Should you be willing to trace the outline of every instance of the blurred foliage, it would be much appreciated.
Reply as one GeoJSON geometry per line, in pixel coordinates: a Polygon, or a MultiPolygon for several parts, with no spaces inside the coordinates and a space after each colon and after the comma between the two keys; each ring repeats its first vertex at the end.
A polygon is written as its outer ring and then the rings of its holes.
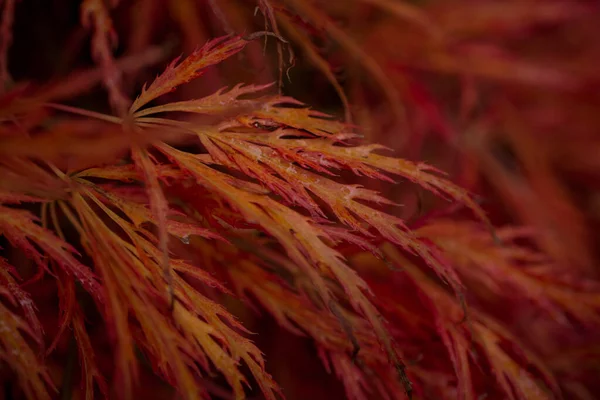
{"type": "Polygon", "coordinates": [[[435,399],[595,399],[600,391],[600,268],[600,113],[600,31],[598,2],[577,0],[0,0],[0,386],[0,399],[140,398],[157,399],[435,399]]]}

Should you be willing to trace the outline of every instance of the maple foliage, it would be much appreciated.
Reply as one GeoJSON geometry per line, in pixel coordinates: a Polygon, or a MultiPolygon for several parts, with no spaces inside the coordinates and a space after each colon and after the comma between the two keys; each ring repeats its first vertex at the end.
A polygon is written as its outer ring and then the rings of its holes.
{"type": "MultiPolygon", "coordinates": [[[[41,85],[10,65],[28,65],[19,53],[24,28],[37,23],[22,2],[0,1],[0,291],[0,379],[9,398],[235,398],[294,399],[298,398],[399,399],[593,399],[599,357],[595,340],[600,322],[600,295],[590,219],[555,168],[582,181],[599,173],[590,149],[598,137],[578,122],[575,141],[562,147],[560,125],[574,117],[560,112],[555,123],[543,117],[561,108],[561,96],[573,97],[580,108],[573,113],[591,119],[582,87],[598,76],[575,63],[557,62],[542,44],[528,60],[513,41],[540,26],[571,26],[595,9],[584,1],[518,2],[426,2],[355,0],[347,2],[260,0],[251,5],[213,0],[82,1],[66,43],[63,61],[45,61],[63,76],[41,76],[41,85]],[[319,387],[309,395],[310,379],[299,377],[301,349],[272,352],[268,340],[294,335],[310,344],[311,367],[341,384],[336,392],[319,387]],[[555,134],[541,145],[536,129],[544,125],[555,134]],[[156,40],[160,34],[178,31],[176,45],[156,40]],[[299,70],[320,84],[308,88],[294,72],[299,70]],[[84,51],[90,59],[86,69],[74,61],[84,51]],[[460,99],[447,107],[440,99],[450,96],[460,99]],[[274,320],[279,329],[268,332],[266,320],[274,320]],[[521,117],[519,106],[528,107],[530,118],[521,117]],[[188,55],[174,56],[172,46],[188,55]],[[510,146],[508,156],[496,147],[510,146]],[[337,99],[322,101],[321,92],[337,99]]],[[[591,44],[576,56],[589,61],[599,54],[591,44]]]]}

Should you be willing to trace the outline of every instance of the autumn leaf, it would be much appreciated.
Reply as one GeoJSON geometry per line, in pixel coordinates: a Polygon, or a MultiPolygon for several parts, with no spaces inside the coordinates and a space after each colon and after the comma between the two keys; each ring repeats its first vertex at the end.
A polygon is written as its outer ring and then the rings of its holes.
{"type": "Polygon", "coordinates": [[[595,344],[600,316],[594,234],[598,220],[597,104],[597,30],[593,5],[560,0],[495,2],[352,0],[345,2],[274,0],[252,2],[152,0],[134,2],[85,0],[73,8],[8,0],[0,3],[0,379],[6,397],[143,398],[300,398],[401,399],[593,399],[597,390],[598,350],[595,344]],[[64,21],[47,31],[47,18],[64,21]],[[315,378],[302,375],[304,361],[315,378]],[[25,37],[39,38],[37,49],[25,37]],[[78,10],[80,27],[71,23],[78,10]],[[172,62],[153,67],[167,56],[172,62]],[[292,334],[295,346],[285,347],[292,334]]]}
{"type": "Polygon", "coordinates": [[[197,50],[191,55],[178,64],[179,58],[172,61],[163,73],[156,78],[148,87],[144,87],[141,93],[132,104],[129,112],[133,114],[149,102],[163,95],[172,91],[177,87],[198,77],[202,74],[202,70],[207,67],[218,63],[222,61],[226,58],[242,50],[245,46],[247,42],[239,37],[228,37],[215,39],[208,42],[201,48],[197,50]]]}

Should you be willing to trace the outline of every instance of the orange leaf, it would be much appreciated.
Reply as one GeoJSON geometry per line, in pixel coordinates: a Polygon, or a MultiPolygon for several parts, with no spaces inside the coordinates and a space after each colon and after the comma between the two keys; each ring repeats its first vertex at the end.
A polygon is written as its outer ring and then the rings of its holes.
{"type": "Polygon", "coordinates": [[[240,51],[246,46],[247,42],[239,36],[214,39],[208,42],[201,48],[197,50],[178,64],[179,58],[170,63],[166,70],[153,81],[148,87],[144,86],[141,93],[136,99],[129,110],[130,114],[133,114],[146,104],[151,101],[163,95],[172,91],[178,86],[194,79],[201,75],[206,67],[216,64],[236,53],[240,51]]]}

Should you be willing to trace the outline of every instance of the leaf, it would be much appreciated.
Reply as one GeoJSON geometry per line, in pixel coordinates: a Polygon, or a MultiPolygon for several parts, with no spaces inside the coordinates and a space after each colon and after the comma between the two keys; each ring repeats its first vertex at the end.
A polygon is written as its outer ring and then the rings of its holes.
{"type": "MultiPolygon", "coordinates": [[[[82,370],[81,379],[85,394],[85,400],[93,400],[94,396],[94,382],[96,383],[102,395],[106,397],[108,393],[107,385],[104,377],[98,367],[96,361],[96,353],[86,329],[83,312],[79,304],[73,303],[69,310],[70,314],[64,319],[70,323],[73,330],[74,339],[77,345],[80,363],[82,370]]],[[[72,292],[73,288],[71,284],[71,288],[66,290],[72,292]]],[[[59,287],[64,287],[65,285],[59,284],[59,287]]]]}
{"type": "Polygon", "coordinates": [[[560,391],[558,384],[546,365],[523,345],[518,339],[491,317],[471,309],[466,324],[460,323],[463,308],[411,263],[390,246],[386,246],[386,255],[396,263],[403,266],[408,273],[412,282],[424,296],[427,306],[432,312],[437,321],[437,328],[452,359],[456,372],[460,378],[460,392],[472,398],[476,396],[470,384],[471,380],[467,375],[471,369],[466,354],[474,361],[474,353],[467,347],[472,341],[480,347],[488,362],[498,384],[508,398],[512,400],[523,399],[554,399],[554,394],[559,395],[560,391]],[[530,370],[535,370],[541,379],[537,380],[530,370]],[[509,344],[514,350],[510,354],[506,349],[509,344]]]}
{"type": "MultiPolygon", "coordinates": [[[[373,152],[381,146],[336,146],[335,134],[342,135],[344,126],[333,121],[330,128],[318,131],[305,122],[306,129],[322,137],[301,139],[286,138],[287,130],[282,129],[272,132],[260,133],[215,132],[200,128],[196,132],[216,163],[239,170],[246,175],[256,178],[274,192],[282,196],[284,201],[292,205],[298,204],[306,209],[315,217],[325,217],[324,211],[312,200],[309,191],[330,207],[340,222],[367,237],[372,237],[368,227],[374,227],[382,237],[400,245],[406,250],[423,257],[454,290],[460,297],[463,289],[458,277],[439,255],[435,248],[412,235],[402,220],[364,204],[365,201],[380,204],[390,204],[390,202],[375,192],[356,186],[340,184],[328,178],[295,166],[294,161],[305,168],[309,167],[332,174],[331,169],[349,169],[358,175],[363,174],[373,178],[392,180],[378,170],[404,176],[437,194],[443,193],[467,205],[489,225],[487,218],[481,209],[465,191],[448,181],[429,172],[437,170],[424,164],[417,164],[378,155],[373,152]]],[[[283,111],[269,113],[275,121],[296,124],[296,120],[287,116],[283,111]],[[285,116],[278,120],[276,116],[285,116]]],[[[287,109],[291,112],[305,113],[298,121],[304,121],[312,117],[313,122],[320,121],[304,109],[287,109]]],[[[255,115],[266,116],[255,112],[250,119],[255,115]]]]}
{"type": "Polygon", "coordinates": [[[175,300],[174,295],[172,272],[169,263],[169,241],[167,223],[168,204],[158,179],[158,175],[153,163],[146,149],[138,148],[132,148],[132,157],[136,166],[143,175],[146,189],[153,215],[157,220],[159,247],[162,253],[162,258],[161,262],[164,276],[168,286],[169,300],[172,308],[175,300]]]}
{"type": "Polygon", "coordinates": [[[75,277],[97,302],[102,303],[104,297],[104,293],[96,275],[86,266],[77,261],[73,255],[75,251],[72,246],[55,236],[49,231],[36,224],[37,218],[26,211],[8,208],[0,206],[0,232],[5,236],[15,245],[21,248],[42,268],[47,268],[42,255],[36,246],[43,250],[44,254],[50,257],[69,275],[75,277]]]}
{"type": "MultiPolygon", "coordinates": [[[[52,399],[50,392],[56,391],[47,369],[43,362],[35,353],[28,342],[28,337],[40,342],[41,338],[39,334],[40,327],[36,317],[29,314],[27,322],[10,310],[4,303],[0,300],[0,359],[15,372],[20,387],[28,398],[45,399],[52,399]]],[[[0,282],[0,296],[14,304],[20,301],[13,295],[14,291],[23,301],[23,296],[17,289],[6,286],[4,282],[0,282]]],[[[0,272],[5,275],[7,266],[3,261],[0,272]]],[[[20,304],[28,314],[31,310],[27,304],[20,304]]]]}
{"type": "MultiPolygon", "coordinates": [[[[284,328],[295,334],[304,336],[307,332],[322,348],[342,353],[349,354],[353,351],[353,345],[340,325],[336,317],[330,313],[318,309],[307,296],[297,293],[276,276],[262,269],[256,264],[248,260],[241,260],[227,270],[232,277],[238,293],[242,296],[251,293],[258,301],[277,321],[284,328]]],[[[360,357],[369,362],[386,362],[386,355],[380,351],[377,339],[366,322],[359,317],[345,310],[339,311],[352,327],[361,349],[360,357]]],[[[267,256],[261,254],[262,258],[267,256]]],[[[235,262],[234,258],[230,262],[235,262]]]]}
{"type": "Polygon", "coordinates": [[[207,42],[202,48],[196,50],[179,64],[179,58],[176,59],[167,66],[166,70],[153,81],[148,87],[144,86],[141,93],[132,104],[129,113],[134,114],[142,107],[151,101],[161,96],[174,90],[176,87],[188,82],[200,76],[205,68],[218,63],[238,52],[244,48],[247,42],[239,36],[219,38],[207,42]]]}
{"type": "Polygon", "coordinates": [[[331,293],[321,274],[331,274],[342,286],[352,307],[369,321],[386,351],[391,362],[398,367],[400,377],[407,393],[411,393],[411,385],[404,371],[404,366],[391,342],[377,310],[371,303],[364,292],[370,293],[368,287],[362,279],[342,261],[342,255],[329,247],[319,238],[326,234],[306,218],[268,197],[251,194],[235,187],[230,183],[235,180],[222,173],[207,167],[193,156],[162,144],[158,149],[182,168],[195,176],[198,184],[221,196],[235,209],[243,215],[246,220],[255,221],[267,232],[279,241],[290,257],[308,276],[324,304],[330,305],[332,301],[331,293]]]}
{"type": "MultiPolygon", "coordinates": [[[[231,134],[232,138],[239,139],[273,148],[279,152],[285,157],[290,153],[295,154],[299,160],[312,161],[316,158],[322,167],[340,169],[344,168],[352,171],[356,174],[368,176],[377,179],[393,181],[381,172],[386,172],[403,177],[438,195],[446,195],[454,200],[465,204],[483,221],[489,224],[488,220],[481,208],[468,194],[465,190],[445,179],[436,175],[442,173],[437,169],[424,163],[415,163],[405,160],[376,154],[375,151],[386,148],[380,145],[336,146],[328,138],[318,139],[297,139],[285,138],[285,131],[277,131],[264,134],[231,134]]],[[[331,139],[335,140],[335,135],[331,139]]]]}
{"type": "Polygon", "coordinates": [[[38,345],[43,345],[43,329],[36,315],[36,307],[29,294],[19,287],[12,275],[16,275],[16,271],[14,267],[9,264],[6,260],[0,257],[0,286],[13,304],[18,306],[24,313],[28,324],[31,329],[31,335],[38,345]]]}
{"type": "Polygon", "coordinates": [[[45,353],[49,354],[52,353],[56,348],[64,332],[74,323],[73,318],[77,308],[77,303],[74,282],[65,274],[59,270],[55,273],[61,278],[57,279],[60,314],[57,332],[52,342],[45,353]]]}
{"type": "Polygon", "coordinates": [[[337,354],[330,354],[331,362],[334,369],[339,379],[344,383],[345,391],[349,400],[368,400],[368,385],[366,381],[366,377],[362,374],[358,367],[354,364],[350,358],[345,355],[337,354]]]}
{"type": "MultiPolygon", "coordinates": [[[[86,180],[78,180],[78,181],[94,190],[107,203],[126,215],[138,230],[142,233],[146,232],[143,225],[149,223],[155,224],[160,218],[156,217],[153,210],[149,210],[146,204],[138,202],[140,201],[121,189],[104,185],[95,185],[86,180]]],[[[223,237],[208,229],[199,226],[195,224],[181,221],[169,217],[185,217],[184,214],[174,212],[168,205],[164,211],[167,219],[164,221],[166,233],[175,236],[181,240],[189,240],[189,236],[196,235],[211,239],[225,240],[223,237]]],[[[108,173],[87,170],[77,174],[77,178],[90,177],[111,177],[116,180],[121,180],[130,181],[127,175],[117,174],[117,172],[126,173],[130,171],[122,168],[118,170],[114,170],[115,175],[113,176],[109,169],[108,173]]],[[[174,171],[156,166],[156,172],[162,177],[168,177],[170,173],[174,171]],[[162,176],[163,171],[167,173],[162,176]]],[[[145,201],[147,197],[143,196],[141,200],[145,201]]]]}
{"type": "Polygon", "coordinates": [[[574,317],[584,324],[600,323],[600,297],[597,293],[596,283],[585,279],[569,280],[561,277],[553,267],[553,263],[547,256],[525,246],[515,243],[515,241],[532,238],[532,233],[524,232],[508,227],[498,230],[498,234],[503,244],[499,245],[491,238],[483,233],[476,223],[465,221],[454,221],[438,219],[418,229],[416,234],[429,238],[442,248],[454,267],[460,274],[493,292],[499,298],[508,298],[507,294],[514,298],[517,294],[528,299],[547,312],[554,320],[566,325],[571,325],[567,317],[574,317]]]}
{"type": "Polygon", "coordinates": [[[227,91],[223,87],[213,94],[200,99],[176,102],[172,102],[159,106],[149,108],[139,111],[135,114],[138,119],[152,114],[168,112],[186,112],[204,114],[222,114],[231,113],[236,111],[241,112],[251,111],[262,103],[256,100],[240,99],[239,97],[262,91],[272,86],[272,84],[262,85],[245,85],[239,84],[227,91]]]}
{"type": "Polygon", "coordinates": [[[104,83],[108,90],[111,104],[120,115],[124,115],[130,102],[124,94],[121,87],[121,76],[112,55],[112,49],[117,45],[117,36],[112,24],[107,8],[102,0],[84,0],[81,5],[81,21],[83,26],[89,29],[93,26],[94,32],[92,43],[92,55],[95,60],[100,63],[103,71],[104,79],[104,83]]]}
{"type": "MultiPolygon", "coordinates": [[[[77,215],[70,214],[70,220],[80,233],[86,250],[94,258],[94,264],[101,275],[108,294],[107,300],[106,317],[115,341],[119,382],[125,392],[129,392],[137,373],[133,339],[153,361],[153,368],[170,382],[187,398],[196,398],[205,394],[195,377],[199,373],[198,367],[210,372],[212,363],[228,380],[238,397],[242,398],[244,377],[238,369],[240,358],[249,367],[270,400],[275,398],[276,385],[265,372],[260,353],[251,343],[235,331],[243,329],[241,325],[219,305],[202,295],[177,274],[173,274],[173,291],[179,303],[170,313],[160,292],[167,284],[160,272],[162,268],[162,250],[155,245],[157,239],[149,232],[141,232],[133,222],[113,211],[86,185],[80,188],[81,193],[72,199],[72,207],[77,211],[77,215]],[[121,228],[126,237],[115,234],[94,211],[85,199],[98,206],[102,213],[121,228]],[[134,326],[129,321],[137,321],[134,326]]],[[[179,271],[210,286],[226,290],[222,285],[207,273],[179,259],[170,258],[169,265],[174,271],[179,271]]],[[[129,208],[139,212],[145,208],[138,207],[129,208]]],[[[115,196],[110,194],[107,198],[114,200],[115,196]]]]}

